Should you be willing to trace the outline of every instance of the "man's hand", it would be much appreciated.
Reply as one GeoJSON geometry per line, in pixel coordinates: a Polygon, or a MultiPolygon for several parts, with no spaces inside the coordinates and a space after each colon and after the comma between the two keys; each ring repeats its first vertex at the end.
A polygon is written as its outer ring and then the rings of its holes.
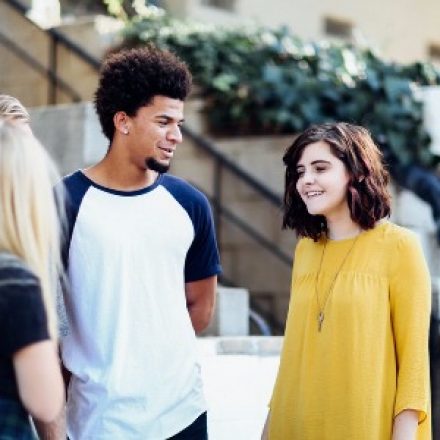
{"type": "Polygon", "coordinates": [[[193,282],[186,283],[185,287],[187,306],[188,312],[189,312],[193,327],[196,333],[203,331],[208,325],[212,317],[214,309],[217,284],[217,275],[193,282]]]}

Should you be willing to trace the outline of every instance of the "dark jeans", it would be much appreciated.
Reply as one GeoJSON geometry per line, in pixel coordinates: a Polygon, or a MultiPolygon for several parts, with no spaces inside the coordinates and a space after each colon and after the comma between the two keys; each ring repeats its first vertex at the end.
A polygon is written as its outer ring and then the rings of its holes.
{"type": "Polygon", "coordinates": [[[205,412],[198,417],[193,423],[180,432],[168,439],[169,440],[208,440],[207,427],[207,413],[205,412]]]}
{"type": "MultiPolygon", "coordinates": [[[[180,432],[173,436],[167,440],[208,440],[207,427],[207,413],[205,412],[198,417],[193,423],[180,432]]],[[[66,440],[69,440],[68,436],[66,440]]]]}

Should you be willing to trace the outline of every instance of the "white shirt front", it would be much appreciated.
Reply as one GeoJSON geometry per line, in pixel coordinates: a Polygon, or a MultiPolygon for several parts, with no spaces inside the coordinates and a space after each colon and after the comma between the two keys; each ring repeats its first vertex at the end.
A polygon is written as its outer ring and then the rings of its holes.
{"type": "MultiPolygon", "coordinates": [[[[81,198],[76,207],[69,249],[68,273],[72,289],[65,302],[71,332],[62,340],[62,355],[66,368],[72,372],[67,409],[68,435],[71,440],[94,439],[165,439],[184,429],[206,410],[195,343],[195,336],[186,307],[184,270],[188,252],[196,236],[199,222],[185,204],[187,199],[194,200],[192,187],[181,189],[185,183],[164,175],[160,182],[142,191],[127,193],[108,190],[93,184],[82,174],[75,173],[66,186],[74,192],[80,187],[81,198]]],[[[218,261],[213,265],[215,258],[206,267],[206,278],[219,271],[218,261]]]]}

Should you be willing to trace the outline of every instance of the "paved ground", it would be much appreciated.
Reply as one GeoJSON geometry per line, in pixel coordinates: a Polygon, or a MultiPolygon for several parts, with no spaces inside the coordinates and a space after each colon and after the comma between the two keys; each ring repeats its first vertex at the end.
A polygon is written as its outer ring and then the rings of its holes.
{"type": "Polygon", "coordinates": [[[270,398],[279,362],[279,352],[283,338],[275,337],[250,337],[228,338],[199,338],[198,342],[201,356],[205,393],[209,408],[208,413],[208,428],[210,440],[258,440],[267,414],[267,404],[270,398]]]}

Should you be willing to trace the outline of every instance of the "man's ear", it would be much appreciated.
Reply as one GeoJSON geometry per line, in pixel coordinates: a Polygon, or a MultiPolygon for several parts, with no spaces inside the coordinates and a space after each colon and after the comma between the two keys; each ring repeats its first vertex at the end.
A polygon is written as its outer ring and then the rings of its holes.
{"type": "Polygon", "coordinates": [[[129,133],[129,119],[128,115],[124,112],[122,111],[118,111],[120,112],[116,112],[113,118],[114,125],[116,130],[120,133],[126,135],[130,134],[129,133]]]}

